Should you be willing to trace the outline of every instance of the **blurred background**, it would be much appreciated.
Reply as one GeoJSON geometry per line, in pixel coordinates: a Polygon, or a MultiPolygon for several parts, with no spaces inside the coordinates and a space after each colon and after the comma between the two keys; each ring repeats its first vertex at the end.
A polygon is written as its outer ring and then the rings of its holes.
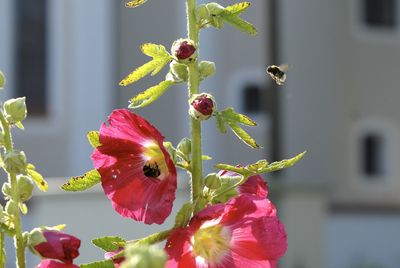
{"type": "MultiPolygon", "coordinates": [[[[204,152],[214,157],[206,166],[205,172],[213,171],[212,165],[217,162],[246,164],[263,158],[273,161],[291,157],[307,149],[307,155],[301,162],[288,170],[267,176],[273,202],[278,204],[279,214],[287,229],[289,249],[280,267],[295,268],[397,268],[400,260],[400,117],[399,109],[400,5],[399,0],[341,0],[331,1],[309,0],[252,0],[252,7],[241,16],[253,23],[259,30],[259,36],[249,37],[226,24],[223,30],[207,29],[201,33],[200,59],[215,61],[218,73],[201,84],[201,90],[214,94],[221,109],[231,106],[256,120],[260,126],[248,130],[264,148],[256,151],[243,144],[231,133],[222,136],[216,129],[214,119],[204,123],[204,152]],[[287,83],[278,88],[265,73],[266,65],[289,63],[287,83]]],[[[125,9],[123,0],[0,0],[0,68],[8,78],[2,99],[27,95],[29,117],[24,124],[26,131],[14,130],[16,146],[24,149],[29,159],[50,182],[49,193],[35,195],[29,203],[30,215],[23,220],[26,231],[38,225],[68,224],[66,231],[82,239],[81,255],[76,262],[81,263],[102,259],[102,252],[91,245],[90,240],[105,235],[119,235],[130,240],[169,227],[174,220],[169,218],[164,226],[147,226],[119,217],[99,187],[84,193],[64,193],[57,188],[67,177],[79,175],[93,168],[89,157],[92,150],[86,140],[86,131],[98,129],[113,108],[127,107],[130,97],[162,80],[167,70],[155,77],[147,77],[127,88],[120,88],[117,82],[131,71],[150,59],[140,53],[139,46],[147,42],[162,44],[169,48],[173,41],[186,35],[185,0],[151,0],[137,9],[125,9]]],[[[155,104],[137,111],[160,129],[167,139],[175,143],[188,134],[186,91],[185,86],[174,86],[155,104]]],[[[189,195],[188,177],[181,173],[175,212],[189,195]]],[[[29,255],[30,268],[39,262],[37,258],[29,255]]],[[[235,2],[228,0],[220,0],[224,7],[235,2]]],[[[10,247],[9,267],[13,267],[10,247]]]]}

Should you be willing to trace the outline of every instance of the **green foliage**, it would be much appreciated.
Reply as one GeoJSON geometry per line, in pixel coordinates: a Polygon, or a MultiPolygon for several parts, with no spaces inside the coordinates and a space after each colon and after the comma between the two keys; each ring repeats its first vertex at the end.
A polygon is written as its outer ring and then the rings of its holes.
{"type": "Polygon", "coordinates": [[[188,225],[190,219],[193,212],[194,207],[192,203],[190,202],[188,202],[183,205],[178,212],[175,218],[175,223],[174,228],[183,227],[187,226],[187,223],[188,225]]]}
{"type": "Polygon", "coordinates": [[[220,177],[219,177],[221,184],[220,188],[215,189],[211,189],[209,193],[211,197],[213,197],[211,201],[213,205],[214,204],[219,203],[224,203],[228,201],[230,199],[238,195],[238,191],[237,190],[234,186],[241,181],[242,177],[243,176],[230,177],[226,176],[222,176],[220,177]]]}
{"type": "Polygon", "coordinates": [[[119,84],[121,86],[126,86],[131,84],[139,80],[151,72],[151,76],[153,76],[159,72],[171,59],[172,61],[172,56],[168,53],[164,46],[150,43],[146,43],[141,46],[141,49],[144,54],[153,58],[152,60],[139,67],[132,72],[122,80],[119,84]]]}
{"type": "Polygon", "coordinates": [[[232,108],[228,108],[224,110],[216,113],[216,117],[217,127],[221,133],[226,134],[226,124],[228,125],[237,137],[250,147],[255,148],[261,148],[257,143],[246,131],[242,129],[239,125],[240,124],[248,126],[256,126],[256,123],[251,119],[245,115],[237,113],[232,108]]]}
{"type": "Polygon", "coordinates": [[[101,177],[98,171],[94,169],[86,173],[82,176],[74,177],[70,178],[67,182],[62,185],[61,188],[62,189],[66,191],[83,191],[88,189],[92,187],[98,183],[101,182],[101,177]]]}
{"type": "Polygon", "coordinates": [[[87,138],[90,144],[93,148],[97,148],[97,147],[101,146],[101,144],[99,140],[99,131],[89,131],[87,134],[87,138]]]}
{"type": "Polygon", "coordinates": [[[130,102],[129,108],[139,108],[144,107],[148,105],[153,102],[166,92],[165,91],[170,88],[169,87],[175,83],[176,82],[169,80],[165,80],[167,81],[163,81],[157,85],[150,88],[141,93],[140,93],[131,99],[130,102]]]}
{"type": "Polygon", "coordinates": [[[239,174],[245,177],[247,177],[264,173],[267,173],[287,168],[292,166],[300,160],[302,159],[306,152],[303,152],[292,158],[279,161],[271,163],[269,163],[265,160],[259,160],[258,162],[243,167],[239,167],[226,164],[218,164],[214,167],[221,170],[226,170],[234,172],[239,174]]]}
{"type": "Polygon", "coordinates": [[[116,236],[107,236],[98,238],[92,240],[92,243],[96,246],[104,250],[105,251],[109,252],[117,250],[120,248],[121,243],[125,244],[126,242],[125,240],[120,237],[116,236]]]}
{"type": "Polygon", "coordinates": [[[94,262],[85,264],[81,264],[80,267],[83,268],[115,268],[114,264],[112,260],[104,260],[102,261],[94,262]]]}
{"type": "Polygon", "coordinates": [[[46,192],[48,189],[48,184],[46,180],[44,179],[42,175],[35,170],[35,166],[32,164],[28,164],[27,167],[27,172],[33,181],[41,191],[46,192]]]}

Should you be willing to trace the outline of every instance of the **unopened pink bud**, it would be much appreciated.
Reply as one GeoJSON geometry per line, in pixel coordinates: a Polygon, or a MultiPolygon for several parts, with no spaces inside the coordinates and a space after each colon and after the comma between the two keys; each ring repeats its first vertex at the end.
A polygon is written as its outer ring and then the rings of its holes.
{"type": "Polygon", "coordinates": [[[191,99],[190,104],[190,108],[189,112],[192,117],[197,118],[195,119],[205,120],[211,117],[215,110],[216,109],[216,105],[213,97],[209,94],[205,93],[200,93],[202,94],[195,94],[191,99]]]}
{"type": "Polygon", "coordinates": [[[197,53],[196,54],[196,49],[195,45],[193,41],[189,39],[178,39],[173,43],[172,48],[172,54],[179,60],[189,60],[189,61],[195,58],[197,53]]]}

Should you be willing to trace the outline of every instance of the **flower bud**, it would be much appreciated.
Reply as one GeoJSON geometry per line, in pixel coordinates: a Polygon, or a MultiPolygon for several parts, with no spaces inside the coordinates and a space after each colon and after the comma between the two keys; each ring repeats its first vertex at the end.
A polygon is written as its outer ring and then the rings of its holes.
{"type": "Polygon", "coordinates": [[[203,21],[208,20],[209,16],[209,12],[205,4],[199,4],[195,10],[196,21],[199,23],[203,21]]]}
{"type": "Polygon", "coordinates": [[[125,255],[127,260],[121,264],[120,268],[129,268],[133,267],[138,268],[163,268],[166,262],[166,255],[164,250],[156,248],[158,247],[137,243],[139,244],[131,244],[127,246],[125,255]]]}
{"type": "Polygon", "coordinates": [[[6,80],[4,75],[0,70],[0,89],[4,89],[2,88],[5,86],[6,80]]]}
{"type": "Polygon", "coordinates": [[[24,202],[30,199],[32,195],[33,187],[34,189],[34,184],[30,178],[27,176],[21,175],[17,177],[17,184],[20,201],[24,202]]]}
{"type": "Polygon", "coordinates": [[[2,191],[3,195],[7,197],[8,198],[12,197],[11,196],[11,187],[9,183],[7,182],[5,182],[2,187],[2,191]]]}
{"type": "Polygon", "coordinates": [[[194,94],[190,100],[190,105],[189,114],[194,118],[200,120],[206,120],[211,117],[211,116],[214,112],[216,108],[216,104],[213,97],[209,94],[205,93],[200,93],[202,94],[194,94]]]}
{"type": "Polygon", "coordinates": [[[199,63],[199,67],[200,79],[202,79],[202,80],[207,77],[210,76],[214,75],[216,70],[215,63],[210,61],[202,61],[199,63]]]}
{"type": "Polygon", "coordinates": [[[19,208],[18,203],[12,200],[10,200],[6,203],[5,210],[9,215],[17,215],[15,214],[19,213],[19,208]]]}
{"type": "Polygon", "coordinates": [[[25,174],[26,172],[26,166],[27,166],[25,153],[23,151],[13,150],[5,154],[4,159],[4,166],[6,170],[8,173],[21,174],[25,174]]]}
{"type": "Polygon", "coordinates": [[[197,50],[195,44],[192,40],[188,39],[179,39],[174,42],[172,46],[171,51],[173,55],[178,61],[183,62],[189,62],[193,60],[197,57],[197,50]]]}
{"type": "Polygon", "coordinates": [[[4,109],[6,113],[6,119],[10,124],[14,124],[18,122],[20,122],[26,118],[27,112],[25,100],[25,97],[19,97],[21,98],[16,98],[8,100],[4,103],[4,109]]]}
{"type": "Polygon", "coordinates": [[[182,139],[177,146],[177,150],[178,150],[184,154],[185,155],[190,155],[191,153],[191,140],[185,137],[185,138],[182,139]]]}
{"type": "Polygon", "coordinates": [[[218,177],[216,173],[211,173],[207,175],[204,180],[205,185],[210,189],[217,189],[221,187],[221,181],[219,177],[218,177]]]}
{"type": "Polygon", "coordinates": [[[113,263],[114,263],[115,267],[119,267],[120,263],[126,260],[124,256],[117,258],[113,259],[114,256],[121,252],[124,248],[122,247],[114,251],[108,252],[105,253],[104,256],[105,259],[112,259],[113,263]]]}
{"type": "Polygon", "coordinates": [[[176,62],[177,61],[172,61],[170,64],[170,68],[173,74],[178,80],[187,81],[188,77],[188,73],[187,66],[183,64],[176,62]]]}

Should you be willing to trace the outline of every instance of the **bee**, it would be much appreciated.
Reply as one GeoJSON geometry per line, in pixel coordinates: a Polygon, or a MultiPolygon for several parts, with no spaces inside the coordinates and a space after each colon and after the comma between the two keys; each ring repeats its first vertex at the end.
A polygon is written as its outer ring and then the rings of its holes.
{"type": "Polygon", "coordinates": [[[286,79],[286,72],[288,68],[288,65],[284,64],[279,66],[274,65],[268,66],[266,72],[267,70],[267,74],[269,74],[272,79],[279,85],[283,85],[286,79]]]}
{"type": "Polygon", "coordinates": [[[130,8],[135,8],[145,3],[146,2],[148,1],[146,0],[133,0],[129,1],[125,3],[125,7],[130,8]]]}
{"type": "Polygon", "coordinates": [[[159,168],[157,163],[156,162],[152,165],[151,163],[146,163],[143,167],[143,172],[146,177],[152,178],[156,178],[160,176],[161,172],[159,168]]]}

